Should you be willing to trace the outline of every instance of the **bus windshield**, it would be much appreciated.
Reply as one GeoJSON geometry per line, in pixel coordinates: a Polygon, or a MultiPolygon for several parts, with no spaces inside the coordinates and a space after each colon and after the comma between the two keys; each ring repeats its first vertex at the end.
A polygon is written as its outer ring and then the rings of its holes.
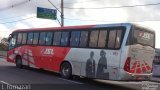
{"type": "Polygon", "coordinates": [[[154,41],[155,37],[154,39],[154,33],[149,31],[142,28],[134,28],[133,31],[133,35],[134,41],[133,39],[134,44],[140,44],[149,46],[154,47],[155,43],[154,45],[155,39],[154,41]]]}
{"type": "Polygon", "coordinates": [[[16,36],[15,35],[11,35],[13,36],[9,38],[9,44],[8,48],[9,50],[15,47],[16,45],[16,36]]]}

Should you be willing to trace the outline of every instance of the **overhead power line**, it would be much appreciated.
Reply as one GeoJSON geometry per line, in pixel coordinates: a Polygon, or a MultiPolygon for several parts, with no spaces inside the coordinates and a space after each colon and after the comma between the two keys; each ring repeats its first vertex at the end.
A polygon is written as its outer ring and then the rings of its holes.
{"type": "Polygon", "coordinates": [[[100,9],[113,8],[127,8],[138,7],[151,6],[160,5],[160,3],[150,3],[152,4],[148,4],[134,5],[126,5],[122,6],[108,7],[104,7],[90,8],[77,8],[75,7],[76,8],[68,7],[63,7],[66,9],[100,9]]]}
{"type": "Polygon", "coordinates": [[[134,20],[123,21],[119,21],[117,20],[118,21],[113,21],[101,20],[93,20],[89,19],[91,20],[87,19],[81,19],[69,18],[65,18],[63,19],[71,20],[84,21],[89,21],[102,22],[140,22],[153,21],[160,21],[160,19],[158,20],[136,20],[138,21],[134,20]]]}
{"type": "Polygon", "coordinates": [[[81,3],[85,3],[97,1],[98,0],[87,0],[85,1],[73,2],[63,3],[66,4],[74,4],[81,3]]]}
{"type": "Polygon", "coordinates": [[[61,23],[57,17],[57,20],[61,26],[62,28],[64,25],[64,11],[63,4],[63,0],[61,0],[61,9],[60,7],[61,11],[58,9],[60,8],[58,8],[49,0],[48,1],[55,9],[56,7],[56,9],[61,15],[60,14],[61,19],[61,23]]]}
{"type": "Polygon", "coordinates": [[[47,1],[60,13],[62,12],[49,0],[47,1]]]}
{"type": "Polygon", "coordinates": [[[37,16],[34,16],[30,17],[22,19],[12,21],[0,23],[1,24],[6,24],[11,23],[18,22],[30,19],[35,18],[37,16]]]}
{"type": "Polygon", "coordinates": [[[4,8],[0,8],[0,11],[6,10],[12,8],[19,6],[26,3],[30,2],[32,0],[28,0],[18,3],[15,4],[4,8]]]}
{"type": "Polygon", "coordinates": [[[73,20],[86,21],[94,21],[101,22],[105,22],[107,21],[99,20],[93,20],[81,19],[69,18],[63,18],[69,20],[73,20]]]}

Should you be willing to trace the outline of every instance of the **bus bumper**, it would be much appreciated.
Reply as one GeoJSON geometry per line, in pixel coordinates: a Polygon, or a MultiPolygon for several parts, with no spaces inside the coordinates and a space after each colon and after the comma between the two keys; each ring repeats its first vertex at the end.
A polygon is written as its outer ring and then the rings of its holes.
{"type": "Polygon", "coordinates": [[[136,81],[150,80],[152,75],[152,73],[144,74],[136,74],[127,72],[122,69],[120,69],[120,74],[118,79],[121,80],[128,80],[126,81],[130,80],[133,81],[131,80],[136,81]]]}

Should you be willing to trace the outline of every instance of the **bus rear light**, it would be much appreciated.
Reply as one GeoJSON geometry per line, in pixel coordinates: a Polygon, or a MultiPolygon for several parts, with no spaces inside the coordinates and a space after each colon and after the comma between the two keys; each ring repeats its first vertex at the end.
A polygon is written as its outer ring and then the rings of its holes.
{"type": "Polygon", "coordinates": [[[128,72],[130,72],[130,66],[131,58],[129,56],[126,60],[124,67],[124,70],[128,72]]]}

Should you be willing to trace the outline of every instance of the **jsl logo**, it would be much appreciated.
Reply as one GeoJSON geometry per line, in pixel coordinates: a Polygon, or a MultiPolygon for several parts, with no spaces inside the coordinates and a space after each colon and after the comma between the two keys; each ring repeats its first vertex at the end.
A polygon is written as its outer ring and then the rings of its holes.
{"type": "Polygon", "coordinates": [[[150,33],[142,32],[144,33],[140,33],[139,36],[144,38],[147,39],[151,39],[151,35],[152,36],[150,33]]]}
{"type": "Polygon", "coordinates": [[[42,51],[42,54],[47,55],[53,55],[54,54],[54,50],[49,48],[45,48],[47,49],[42,49],[41,53],[42,51]]]}

